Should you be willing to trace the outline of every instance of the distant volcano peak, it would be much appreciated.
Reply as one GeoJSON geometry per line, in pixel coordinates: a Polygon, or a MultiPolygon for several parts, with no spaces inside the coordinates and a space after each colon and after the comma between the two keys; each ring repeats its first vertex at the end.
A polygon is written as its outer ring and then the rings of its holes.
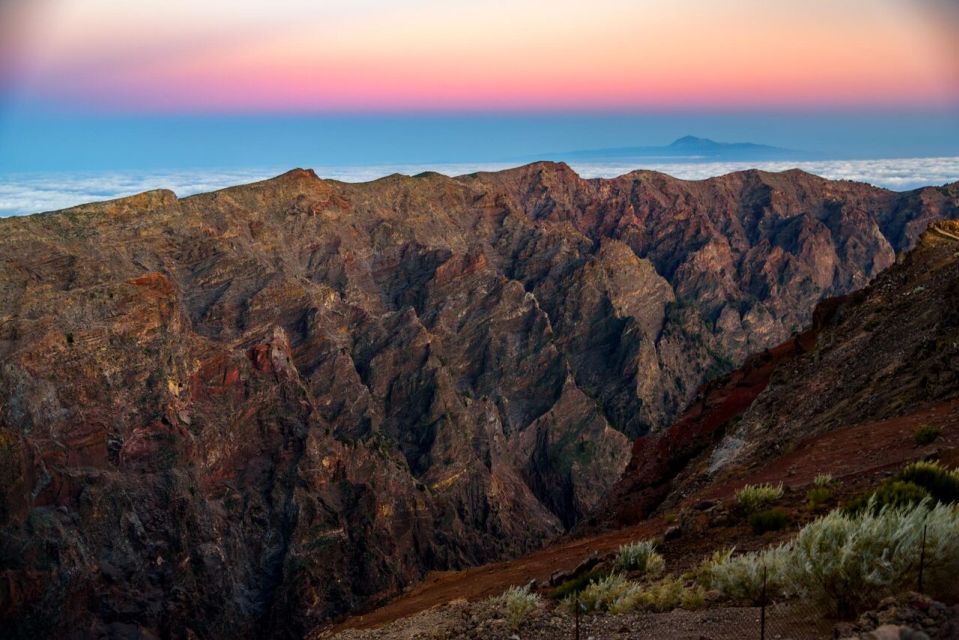
{"type": "Polygon", "coordinates": [[[691,135],[687,135],[677,139],[668,146],[673,147],[678,147],[694,145],[701,145],[705,144],[712,145],[716,145],[721,144],[709,138],[704,138],[691,135]]]}
{"type": "Polygon", "coordinates": [[[641,146],[578,150],[548,155],[550,160],[597,161],[616,159],[629,159],[635,161],[646,159],[670,160],[680,162],[709,160],[714,161],[756,161],[809,159],[815,156],[806,152],[747,142],[719,142],[712,139],[690,135],[686,135],[665,146],[641,146]]]}

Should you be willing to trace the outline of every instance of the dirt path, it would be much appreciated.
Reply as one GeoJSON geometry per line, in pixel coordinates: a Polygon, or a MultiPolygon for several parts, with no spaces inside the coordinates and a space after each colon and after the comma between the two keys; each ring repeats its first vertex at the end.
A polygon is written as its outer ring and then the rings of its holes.
{"type": "MultiPolygon", "coordinates": [[[[781,482],[795,488],[810,484],[817,473],[828,473],[851,486],[870,486],[884,474],[910,461],[938,453],[951,465],[959,465],[959,399],[918,413],[877,422],[865,423],[832,432],[814,440],[802,443],[794,450],[772,461],[764,468],[707,488],[686,498],[682,504],[690,505],[704,499],[729,499],[744,483],[781,482]],[[913,441],[914,429],[925,424],[939,427],[945,434],[937,442],[918,448],[913,441]]],[[[352,617],[337,625],[336,629],[367,628],[376,627],[457,599],[476,600],[498,594],[510,586],[525,584],[532,580],[544,581],[555,571],[573,569],[592,553],[604,554],[629,541],[661,535],[668,525],[662,518],[653,518],[633,527],[582,539],[560,541],[537,552],[515,559],[460,571],[429,574],[425,580],[391,602],[366,614],[352,617]]],[[[728,540],[709,540],[714,548],[729,544],[728,540]]]]}

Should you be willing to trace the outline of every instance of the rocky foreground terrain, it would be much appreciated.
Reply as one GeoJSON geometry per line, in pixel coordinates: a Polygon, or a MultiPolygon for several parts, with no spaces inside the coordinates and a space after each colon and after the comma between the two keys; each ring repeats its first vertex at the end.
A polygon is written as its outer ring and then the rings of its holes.
{"type": "MultiPolygon", "coordinates": [[[[832,182],[799,172],[746,172],[695,183],[641,171],[611,180],[583,180],[563,164],[540,163],[508,171],[451,178],[432,174],[345,185],[298,170],[265,182],[182,199],[163,191],[0,223],[0,636],[297,637],[335,615],[371,605],[435,569],[456,568],[517,554],[543,544],[592,512],[628,465],[632,438],[662,429],[689,403],[702,382],[781,342],[808,323],[818,300],[860,289],[915,242],[930,220],[959,217],[959,184],[899,194],[855,183],[832,182]]],[[[759,454],[771,436],[735,450],[733,438],[752,438],[758,424],[747,416],[722,450],[759,454]]],[[[935,384],[950,385],[935,367],[935,384]]]]}

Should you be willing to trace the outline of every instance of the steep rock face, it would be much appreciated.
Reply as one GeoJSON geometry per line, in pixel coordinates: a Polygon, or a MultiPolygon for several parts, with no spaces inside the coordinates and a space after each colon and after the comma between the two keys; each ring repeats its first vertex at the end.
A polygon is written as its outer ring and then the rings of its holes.
{"type": "Polygon", "coordinates": [[[913,242],[928,219],[957,216],[958,186],[900,194],[801,174],[748,172],[695,183],[641,171],[613,180],[582,180],[564,165],[542,163],[490,175],[391,177],[365,184],[340,184],[297,169],[274,180],[183,199],[163,190],[46,215],[0,221],[0,623],[23,636],[151,633],[170,637],[295,636],[328,617],[374,603],[433,569],[459,567],[522,552],[556,535],[594,508],[628,463],[630,438],[668,424],[706,377],[728,369],[749,352],[777,343],[807,321],[816,300],[861,286],[913,242]]]}
{"type": "Polygon", "coordinates": [[[724,437],[710,457],[710,469],[716,471],[729,464],[744,464],[771,451],[780,451],[793,442],[853,423],[887,418],[959,397],[959,225],[954,221],[937,222],[924,234],[917,247],[905,255],[864,290],[821,304],[815,312],[816,348],[809,353],[783,362],[773,373],[769,386],[743,415],[740,423],[724,437]]]}
{"type": "Polygon", "coordinates": [[[851,425],[879,421],[941,405],[959,397],[959,222],[939,221],[923,234],[918,244],[865,289],[820,303],[808,330],[780,346],[753,356],[738,370],[705,386],[698,397],[668,429],[638,438],[624,476],[580,529],[627,526],[645,518],[658,509],[665,509],[693,491],[742,470],[763,467],[771,461],[831,431],[851,425]]]}

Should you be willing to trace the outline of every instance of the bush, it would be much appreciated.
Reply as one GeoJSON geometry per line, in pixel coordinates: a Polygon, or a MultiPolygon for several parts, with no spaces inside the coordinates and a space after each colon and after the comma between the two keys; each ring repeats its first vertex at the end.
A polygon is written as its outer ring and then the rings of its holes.
{"type": "Polygon", "coordinates": [[[498,597],[494,598],[494,602],[505,610],[506,619],[512,630],[517,629],[526,617],[541,604],[542,600],[538,593],[530,592],[528,587],[514,587],[510,588],[498,597]]]}
{"type": "Polygon", "coordinates": [[[767,591],[770,597],[802,596],[816,600],[830,607],[842,617],[874,605],[882,598],[913,586],[916,579],[922,532],[926,526],[925,552],[927,584],[933,593],[938,587],[949,588],[959,567],[959,506],[938,504],[933,505],[927,500],[915,506],[902,508],[885,507],[875,514],[871,506],[856,515],[835,511],[805,526],[793,540],[780,546],[760,552],[732,558],[712,568],[712,585],[725,597],[756,602],[762,591],[763,568],[768,573],[767,591]]]}
{"type": "Polygon", "coordinates": [[[757,511],[768,504],[782,497],[783,493],[783,486],[781,482],[777,485],[764,484],[756,485],[746,485],[736,493],[735,497],[737,505],[747,514],[757,511]]]}
{"type": "Polygon", "coordinates": [[[619,549],[614,563],[618,568],[629,571],[638,571],[650,575],[660,575],[666,567],[663,557],[655,551],[655,543],[650,540],[644,540],[622,545],[619,549]]]}
{"type": "Polygon", "coordinates": [[[645,586],[638,582],[629,580],[620,574],[613,574],[591,584],[580,593],[579,602],[585,611],[607,611],[613,613],[627,613],[642,610],[661,612],[669,611],[681,606],[691,609],[702,607],[705,602],[705,590],[699,585],[687,588],[680,578],[669,577],[645,586]]]}
{"type": "Polygon", "coordinates": [[[668,578],[652,585],[647,589],[641,592],[639,602],[641,608],[659,612],[670,611],[680,606],[687,592],[682,581],[676,578],[668,578]]]}
{"type": "Polygon", "coordinates": [[[750,514],[747,521],[755,534],[760,535],[769,532],[782,530],[788,523],[789,519],[788,515],[783,509],[777,508],[759,511],[750,514]]]}
{"type": "Polygon", "coordinates": [[[702,609],[706,603],[706,589],[698,584],[690,588],[684,587],[680,601],[680,605],[683,609],[690,610],[702,609]]]}
{"type": "Polygon", "coordinates": [[[847,512],[854,513],[864,510],[870,504],[875,514],[886,506],[899,507],[914,505],[929,497],[936,501],[949,504],[959,501],[959,470],[950,470],[936,462],[920,462],[909,464],[893,477],[883,481],[872,495],[862,495],[853,500],[846,508],[847,512]]]}
{"type": "Polygon", "coordinates": [[[812,487],[808,490],[806,495],[807,501],[807,510],[814,512],[822,510],[831,502],[833,495],[832,489],[828,486],[817,486],[812,487]]]}
{"type": "Polygon", "coordinates": [[[712,587],[712,577],[714,568],[728,562],[731,558],[734,552],[734,548],[728,548],[715,551],[698,565],[695,569],[690,572],[689,577],[693,579],[700,585],[708,589],[712,587]]]}
{"type": "Polygon", "coordinates": [[[959,501],[959,470],[950,470],[936,462],[929,462],[919,461],[909,465],[897,474],[896,479],[905,482],[910,482],[926,490],[934,499],[947,504],[959,501]]]}
{"type": "Polygon", "coordinates": [[[899,480],[892,480],[883,483],[866,503],[867,505],[872,504],[872,512],[877,513],[888,506],[893,508],[914,506],[929,498],[929,493],[923,488],[911,482],[906,482],[899,480]]]}
{"type": "Polygon", "coordinates": [[[935,441],[943,435],[941,430],[939,428],[929,425],[922,425],[915,430],[914,435],[914,441],[917,446],[922,446],[930,444],[935,441]]]}
{"type": "Polygon", "coordinates": [[[832,475],[827,473],[820,473],[815,476],[814,483],[815,487],[823,488],[831,486],[834,480],[832,475]]]}
{"type": "Polygon", "coordinates": [[[637,601],[640,590],[639,583],[629,581],[622,574],[611,574],[590,584],[580,593],[579,598],[580,605],[587,611],[607,611],[614,610],[621,611],[637,601]]]}
{"type": "Polygon", "coordinates": [[[728,557],[726,561],[713,565],[709,584],[724,597],[753,604],[759,603],[763,593],[763,583],[765,575],[767,595],[772,596],[788,592],[785,582],[786,576],[787,549],[784,545],[764,550],[760,552],[728,557]]]}
{"type": "Polygon", "coordinates": [[[561,600],[579,593],[590,584],[608,576],[610,572],[600,569],[596,569],[583,573],[562,583],[551,592],[550,597],[556,600],[561,600]]]}

